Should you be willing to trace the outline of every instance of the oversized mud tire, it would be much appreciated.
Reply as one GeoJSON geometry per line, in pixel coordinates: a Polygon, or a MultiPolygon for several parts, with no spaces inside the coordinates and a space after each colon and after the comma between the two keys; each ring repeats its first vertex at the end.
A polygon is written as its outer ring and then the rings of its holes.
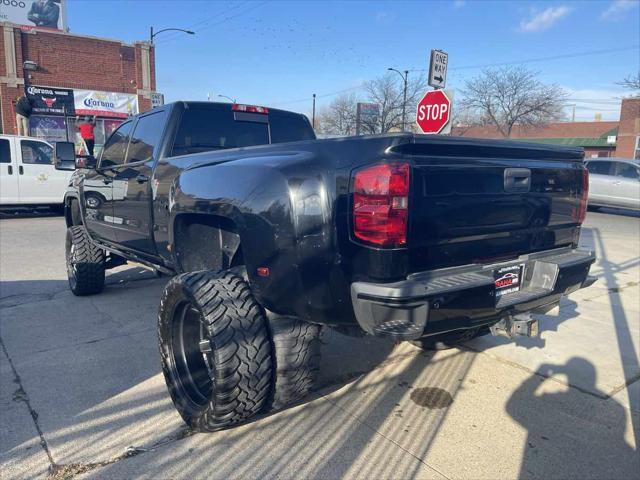
{"type": "Polygon", "coordinates": [[[486,332],[479,327],[471,328],[472,329],[454,331],[422,338],[411,341],[412,344],[426,350],[444,350],[457,347],[459,345],[485,333],[486,332]]]}
{"type": "Polygon", "coordinates": [[[274,384],[268,410],[278,410],[284,408],[306,397],[314,386],[319,371],[320,361],[320,326],[302,321],[289,317],[280,317],[268,321],[273,345],[275,368],[274,384]]]}
{"type": "Polygon", "coordinates": [[[229,271],[202,271],[182,274],[173,278],[165,288],[159,308],[158,331],[162,368],[172,401],[185,422],[194,430],[215,431],[247,420],[265,407],[269,399],[273,375],[271,345],[265,316],[243,278],[229,271]]]}
{"type": "Polygon", "coordinates": [[[82,218],[79,203],[77,199],[72,199],[69,207],[70,211],[71,221],[73,226],[82,225],[82,218]]]}
{"type": "Polygon", "coordinates": [[[67,271],[70,288],[74,295],[81,296],[96,294],[101,292],[104,288],[105,276],[105,251],[92,243],[83,226],[74,226],[67,229],[65,246],[66,248],[66,261],[67,271]]]}

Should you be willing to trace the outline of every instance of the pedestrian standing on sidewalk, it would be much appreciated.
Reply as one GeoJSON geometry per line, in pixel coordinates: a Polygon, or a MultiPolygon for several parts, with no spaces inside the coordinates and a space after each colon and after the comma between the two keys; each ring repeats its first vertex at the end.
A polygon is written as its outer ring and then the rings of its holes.
{"type": "MultiPolygon", "coordinates": [[[[95,142],[94,129],[96,121],[96,117],[95,114],[91,120],[89,116],[86,116],[83,122],[78,125],[78,129],[83,140],[86,146],[87,152],[90,156],[94,156],[94,148],[95,142]]],[[[76,122],[78,121],[78,117],[76,117],[76,122]]]]}
{"type": "Polygon", "coordinates": [[[32,112],[32,108],[30,100],[24,95],[16,98],[15,103],[15,107],[17,130],[17,134],[20,136],[29,136],[29,118],[32,112]]]}

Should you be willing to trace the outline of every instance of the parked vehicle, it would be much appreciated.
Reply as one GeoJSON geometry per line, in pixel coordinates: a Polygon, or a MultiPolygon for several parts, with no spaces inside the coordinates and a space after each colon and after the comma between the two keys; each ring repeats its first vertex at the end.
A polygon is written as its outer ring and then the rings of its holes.
{"type": "Polygon", "coordinates": [[[640,210],[640,161],[618,158],[601,158],[596,159],[589,159],[585,161],[590,174],[588,203],[590,207],[614,207],[640,210]]]}
{"type": "Polygon", "coordinates": [[[62,207],[65,194],[70,176],[69,172],[55,170],[53,162],[53,146],[45,141],[30,137],[22,137],[11,135],[0,135],[0,206],[30,206],[53,205],[62,207]]]}
{"type": "MultiPolygon", "coordinates": [[[[80,205],[82,225],[76,225],[69,214],[66,253],[70,287],[76,295],[96,294],[103,289],[106,269],[130,259],[175,276],[166,287],[160,303],[158,329],[163,370],[172,400],[185,421],[195,429],[210,431],[236,424],[265,409],[277,409],[301,398],[310,390],[318,370],[320,326],[328,326],[348,335],[371,335],[411,341],[424,348],[448,347],[483,333],[536,335],[537,323],[529,314],[549,312],[563,296],[594,283],[588,275],[595,253],[576,248],[587,205],[588,177],[582,150],[522,143],[404,133],[317,140],[306,117],[285,111],[242,105],[178,102],[141,114],[120,126],[107,142],[98,164],[76,171],[66,205],[80,205]],[[96,206],[87,200],[100,186],[114,189],[96,206]]],[[[56,152],[58,168],[73,168],[73,156],[56,152]]]]}

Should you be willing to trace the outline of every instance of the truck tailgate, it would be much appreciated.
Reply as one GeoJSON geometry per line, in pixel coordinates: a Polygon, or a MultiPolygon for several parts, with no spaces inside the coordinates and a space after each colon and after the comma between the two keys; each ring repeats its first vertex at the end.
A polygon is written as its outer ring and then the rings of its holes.
{"type": "Polygon", "coordinates": [[[414,143],[393,147],[395,152],[411,155],[413,163],[408,240],[411,259],[409,263],[413,271],[514,258],[519,255],[574,244],[579,233],[578,213],[583,183],[583,155],[581,150],[552,148],[522,143],[449,138],[441,140],[416,136],[414,143]]]}

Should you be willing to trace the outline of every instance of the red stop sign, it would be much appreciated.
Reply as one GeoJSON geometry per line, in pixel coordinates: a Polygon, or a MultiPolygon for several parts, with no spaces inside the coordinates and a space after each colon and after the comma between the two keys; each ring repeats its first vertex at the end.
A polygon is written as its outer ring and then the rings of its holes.
{"type": "Polygon", "coordinates": [[[442,90],[434,90],[426,93],[417,105],[416,122],[424,134],[436,134],[440,132],[449,121],[450,117],[451,104],[450,100],[442,90]]]}

